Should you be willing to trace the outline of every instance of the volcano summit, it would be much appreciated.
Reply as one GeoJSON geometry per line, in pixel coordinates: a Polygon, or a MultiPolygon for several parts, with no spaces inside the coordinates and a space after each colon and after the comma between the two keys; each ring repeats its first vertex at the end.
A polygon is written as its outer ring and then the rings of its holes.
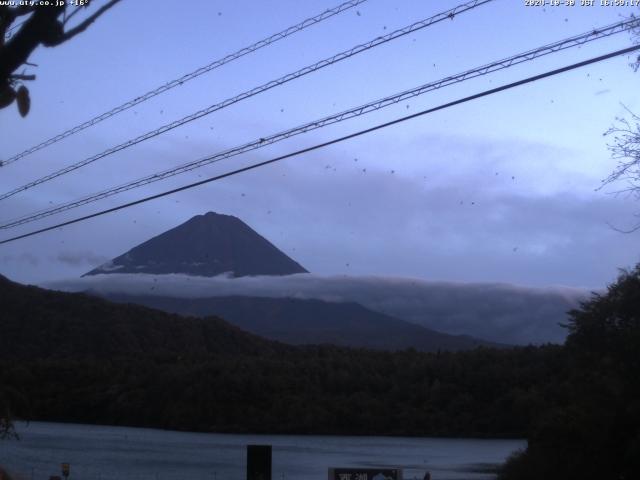
{"type": "Polygon", "coordinates": [[[176,227],[146,241],[118,257],[85,274],[90,275],[117,273],[169,274],[174,273],[210,277],[228,273],[235,277],[265,275],[287,275],[309,272],[242,221],[233,216],[209,212],[203,215],[199,215],[176,227]]]}

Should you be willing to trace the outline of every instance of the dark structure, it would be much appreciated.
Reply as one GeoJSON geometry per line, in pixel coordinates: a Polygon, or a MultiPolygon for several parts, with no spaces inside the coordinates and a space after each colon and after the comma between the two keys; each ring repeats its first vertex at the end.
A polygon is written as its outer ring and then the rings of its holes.
{"type": "Polygon", "coordinates": [[[272,474],[272,449],[271,445],[247,445],[247,480],[271,480],[272,474]]]}

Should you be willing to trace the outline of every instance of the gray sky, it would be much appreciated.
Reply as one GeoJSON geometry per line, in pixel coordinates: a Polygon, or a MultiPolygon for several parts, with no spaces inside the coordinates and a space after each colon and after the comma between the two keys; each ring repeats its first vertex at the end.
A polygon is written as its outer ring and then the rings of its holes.
{"type": "MultiPolygon", "coordinates": [[[[628,66],[630,59],[622,57],[417,119],[376,133],[141,206],[0,247],[0,272],[15,280],[34,283],[73,277],[194,216],[210,210],[240,217],[308,269],[320,275],[391,275],[452,282],[503,282],[534,286],[561,285],[598,288],[614,279],[618,269],[638,262],[638,234],[622,235],[608,226],[629,227],[640,206],[633,200],[595,190],[614,167],[602,135],[627,108],[639,112],[637,76],[628,66]]],[[[393,93],[614,22],[632,9],[607,7],[525,7],[523,0],[498,1],[385,45],[235,105],[0,203],[0,219],[6,220],[195,159],[393,93]]],[[[32,59],[38,79],[30,85],[33,111],[23,120],[13,107],[0,111],[0,156],[6,158],[118,104],[339,3],[335,1],[193,1],[184,9],[169,1],[125,0],[73,41],[53,49],[38,49],[32,59]]],[[[373,38],[457,5],[461,1],[373,0],[184,85],[0,170],[0,188],[3,192],[190,113],[373,38]]],[[[630,36],[621,35],[428,94],[380,112],[296,138],[22,228],[0,232],[2,238],[164,190],[258,160],[262,160],[508,82],[628,46],[630,36]]]]}

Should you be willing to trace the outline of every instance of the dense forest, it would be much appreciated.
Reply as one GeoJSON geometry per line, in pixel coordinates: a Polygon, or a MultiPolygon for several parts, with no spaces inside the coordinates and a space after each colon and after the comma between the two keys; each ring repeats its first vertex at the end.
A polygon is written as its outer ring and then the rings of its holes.
{"type": "Polygon", "coordinates": [[[84,295],[52,292],[2,281],[0,288],[1,317],[0,358],[0,395],[15,415],[31,419],[155,427],[196,431],[241,432],[365,434],[439,436],[528,437],[529,449],[510,459],[502,475],[505,480],[537,478],[638,478],[640,453],[640,267],[623,274],[604,296],[596,296],[568,316],[569,337],[566,345],[496,349],[481,348],[465,352],[422,353],[412,350],[389,352],[341,348],[330,346],[294,347],[253,337],[217,318],[185,318],[134,305],[120,305],[84,295]]]}
{"type": "Polygon", "coordinates": [[[617,282],[610,286],[605,296],[596,295],[580,309],[570,312],[568,325],[570,333],[563,350],[565,396],[550,400],[532,426],[527,450],[513,457],[507,464],[502,476],[503,480],[558,479],[640,479],[640,264],[634,270],[622,273],[617,282]]]}
{"type": "Polygon", "coordinates": [[[480,349],[463,354],[447,353],[425,354],[412,350],[389,352],[328,346],[294,347],[256,337],[215,318],[185,318],[140,306],[116,304],[86,295],[49,291],[2,281],[0,303],[3,307],[0,342],[0,385],[22,393],[26,401],[12,407],[16,415],[32,419],[143,426],[200,431],[241,432],[432,435],[500,437],[521,437],[526,433],[542,403],[558,392],[546,391],[546,379],[560,372],[561,348],[480,349]]]}
{"type": "Polygon", "coordinates": [[[389,353],[344,350],[328,347],[316,347],[282,354],[202,357],[160,356],[144,359],[85,360],[67,359],[0,363],[1,382],[19,389],[30,401],[29,410],[23,413],[33,419],[157,427],[182,430],[224,432],[360,434],[520,437],[526,434],[537,412],[545,403],[545,398],[556,393],[545,391],[544,380],[555,373],[560,358],[554,349],[523,349],[510,355],[500,351],[479,352],[468,356],[446,354],[429,356],[415,352],[389,353]]]}

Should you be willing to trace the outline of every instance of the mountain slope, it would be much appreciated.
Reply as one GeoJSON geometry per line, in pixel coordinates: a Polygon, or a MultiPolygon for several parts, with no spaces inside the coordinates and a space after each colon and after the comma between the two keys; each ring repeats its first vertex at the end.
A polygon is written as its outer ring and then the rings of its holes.
{"type": "Polygon", "coordinates": [[[85,274],[90,275],[116,273],[145,273],[156,274],[179,273],[200,276],[214,276],[230,272],[235,277],[254,275],[287,275],[307,272],[304,268],[285,254],[239,219],[232,216],[209,212],[204,215],[199,215],[176,227],[148,240],[109,262],[85,274]]]}
{"type": "Polygon", "coordinates": [[[411,348],[421,351],[436,351],[440,350],[455,351],[472,349],[479,346],[498,346],[497,344],[462,335],[448,335],[383,314],[373,311],[353,302],[344,303],[330,302],[314,299],[272,298],[235,296],[188,299],[157,296],[133,296],[121,294],[111,294],[107,298],[114,301],[144,305],[169,312],[192,316],[216,315],[243,329],[263,337],[294,345],[323,344],[382,350],[400,350],[411,348]]]}
{"type": "Polygon", "coordinates": [[[133,355],[148,355],[181,354],[198,355],[248,353],[252,352],[261,353],[274,349],[276,344],[247,333],[218,318],[185,318],[137,305],[122,305],[79,293],[67,293],[20,285],[0,276],[0,303],[2,310],[0,317],[0,359],[67,358],[87,357],[104,358],[133,355]]]}
{"type": "Polygon", "coordinates": [[[293,347],[257,338],[214,318],[183,318],[138,306],[113,304],[93,297],[23,286],[0,279],[0,388],[15,393],[4,406],[0,395],[0,414],[10,410],[20,417],[36,420],[136,426],[209,432],[370,435],[522,436],[531,423],[545,394],[543,386],[559,373],[559,347],[508,349],[483,349],[470,352],[430,354],[407,350],[396,353],[328,346],[293,347]]]}

